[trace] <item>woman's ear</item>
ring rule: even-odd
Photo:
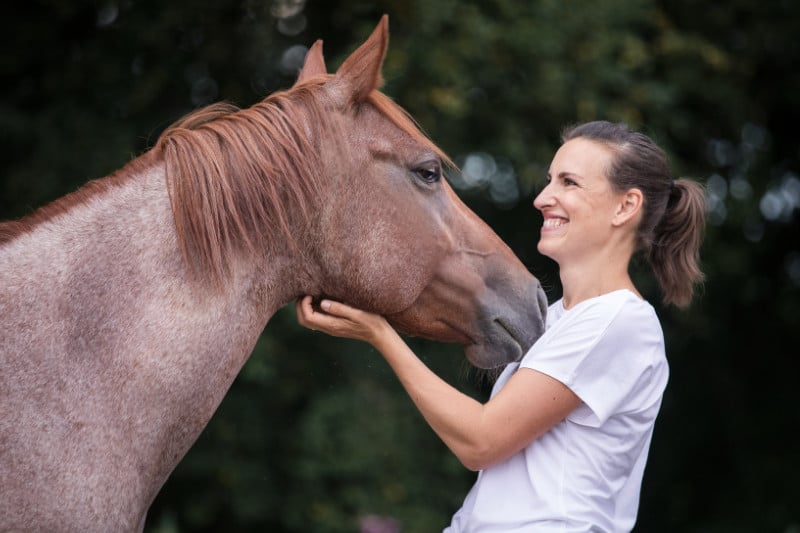
[[[620,196],[620,201],[616,209],[612,224],[615,226],[621,226],[632,220],[637,220],[641,211],[643,203],[643,195],[640,190],[635,188],[629,190]]]

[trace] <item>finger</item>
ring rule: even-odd
[[[297,317],[300,324],[306,327],[311,327],[309,321],[315,312],[312,305],[312,297],[307,295],[297,299],[295,304]]]
[[[318,310],[314,308],[312,296],[304,296],[298,303],[299,308],[298,313],[298,321],[303,325],[311,329],[327,331],[341,325],[343,318],[335,315],[329,314],[324,310]]]
[[[339,317],[346,318],[354,318],[360,311],[360,310],[340,302],[327,299],[323,299],[320,303],[321,310],[328,314]]]

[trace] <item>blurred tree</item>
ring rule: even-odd
[[[387,90],[460,165],[449,177],[470,205],[495,228],[556,298],[560,289],[553,263],[535,253],[539,217],[529,205],[566,124],[597,118],[624,120],[654,136],[670,153],[676,175],[691,175],[707,182],[710,224],[703,254],[708,280],[700,302],[686,313],[659,307],[673,370],[645,479],[638,531],[781,532],[800,531],[800,490],[793,477],[800,469],[800,457],[790,433],[800,422],[793,393],[800,339],[800,239],[798,235],[800,140],[796,126],[800,117],[799,3],[787,1],[606,0],[580,4],[555,0],[412,1],[380,0],[187,2],[35,0],[6,6],[0,25],[5,50],[0,60],[0,218],[13,218],[112,171],[151,146],[162,129],[189,110],[222,98],[246,106],[291,83],[306,46],[322,37],[331,70],[367,35],[383,12],[390,13],[391,43],[384,71]],[[473,481],[428,429],[378,355],[358,343],[331,340],[299,328],[289,308],[276,316],[212,422],[154,502],[147,531],[355,531],[364,516],[391,516],[409,533],[441,530]],[[488,382],[467,368],[458,348],[411,340],[435,370],[469,394],[485,398]],[[641,271],[636,274],[651,301],[660,297],[651,279]]]

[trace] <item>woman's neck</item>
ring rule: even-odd
[[[618,290],[628,289],[641,298],[640,294],[633,283],[628,272],[628,261],[614,263],[605,260],[589,263],[583,262],[571,265],[560,265],[560,276],[563,292],[563,304],[565,309],[569,309],[585,300]]]

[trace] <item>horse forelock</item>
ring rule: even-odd
[[[247,109],[217,104],[192,113],[165,131],[156,145],[164,155],[166,175],[179,243],[183,254],[193,273],[216,283],[222,282],[229,273],[234,256],[241,253],[254,254],[279,241],[295,249],[299,248],[292,222],[306,223],[311,219],[320,189],[324,167],[319,147],[320,142],[340,142],[336,123],[330,119],[320,95],[321,83],[303,85],[277,93]]]

